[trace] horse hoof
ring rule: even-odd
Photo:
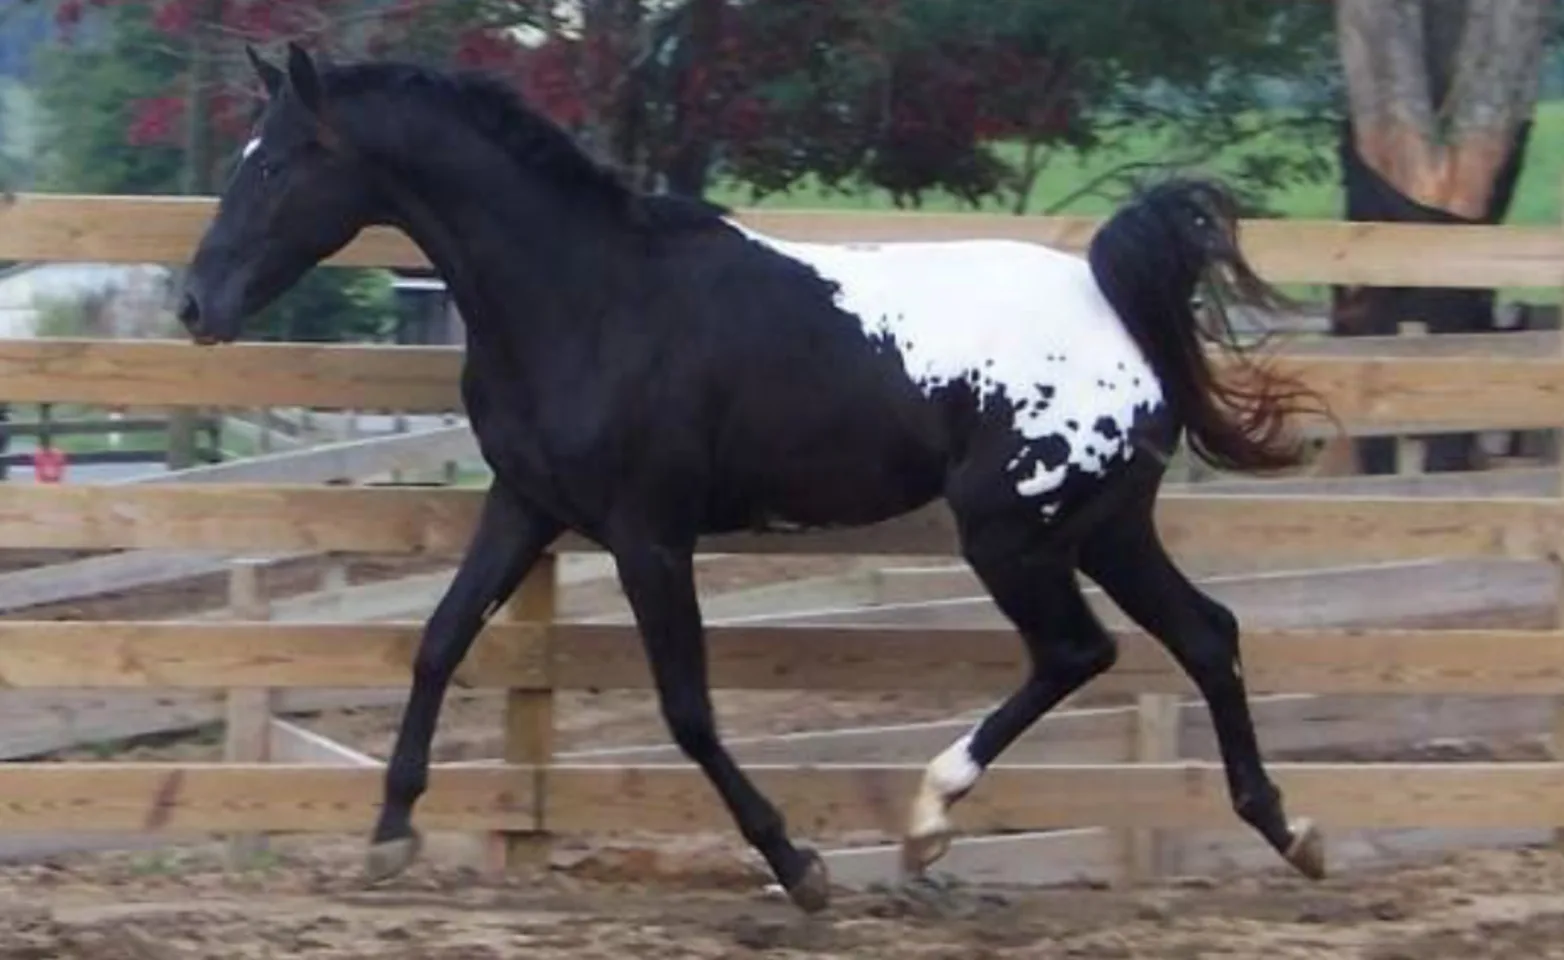
[[[804,849],[799,852],[805,857],[807,863],[803,872],[787,892],[793,904],[806,913],[817,913],[827,908],[830,901],[830,883],[828,870],[822,858],[812,849]]]
[[[949,850],[954,834],[953,829],[947,827],[919,836],[908,836],[904,838],[902,849],[902,866],[904,877],[921,877],[928,867],[943,857]]]
[[[371,885],[385,881],[401,873],[416,860],[421,849],[421,836],[416,830],[408,836],[375,844],[370,847],[364,863],[364,881]]]
[[[1301,873],[1312,880],[1321,880],[1326,876],[1325,855],[1325,846],[1322,832],[1309,820],[1300,820],[1292,827],[1292,841],[1284,855],[1285,859]]]

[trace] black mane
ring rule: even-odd
[[[402,62],[368,62],[329,68],[321,73],[328,97],[378,93],[414,99],[446,115],[459,117],[472,129],[502,149],[519,164],[542,175],[559,187],[593,202],[638,228],[658,230],[677,230],[717,224],[730,212],[724,207],[701,199],[668,194],[647,194],[632,187],[617,171],[591,157],[569,133],[526,103],[509,85],[486,73],[467,70],[443,70]]]

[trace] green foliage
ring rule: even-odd
[[[387,339],[394,333],[395,315],[394,293],[389,275],[386,271],[323,267],[310,272],[292,290],[254,318],[249,325],[249,337],[253,339],[316,342]]]
[[[669,151],[658,139],[709,138],[715,183],[747,187],[753,201],[807,186],[845,194],[882,189],[894,203],[922,205],[925,196],[954,196],[975,207],[998,201],[1024,213],[1045,170],[1073,155],[1118,156],[1103,175],[1047,201],[1045,208],[1069,204],[1082,195],[1120,196],[1132,182],[1154,172],[1202,167],[1221,155],[1228,173],[1258,201],[1269,192],[1328,176],[1340,93],[1330,5],[1244,0],[1204,3],[1139,0],[834,0],[830,4],[772,0],[723,3],[720,39],[702,54],[691,29],[668,30],[646,83],[645,154],[653,166]],[[1163,144],[1160,156],[1131,158],[1128,151],[1151,137]]]
[[[129,133],[136,120],[136,107],[161,96],[178,83],[188,64],[178,44],[154,26],[147,3],[111,4],[84,22],[80,30],[51,44],[39,59],[39,102],[43,111],[38,178],[39,189],[67,192],[117,194],[178,194],[187,157],[179,145],[161,142],[132,143]],[[317,269],[252,321],[252,338],[327,341],[383,337],[392,329],[394,314],[390,274],[377,269]]]
[[[184,69],[182,59],[153,28],[142,4],[115,5],[102,11],[93,36],[79,36],[71,42],[54,42],[38,58],[38,97],[44,116],[40,135],[38,189],[88,193],[160,194],[176,192],[183,158],[180,150],[170,145],[131,146],[127,139],[136,104],[157,94]]]

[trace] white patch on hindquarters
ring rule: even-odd
[[[948,811],[953,799],[971,789],[982,775],[983,769],[971,756],[970,751],[973,735],[969,733],[959,739],[931,761],[926,770],[917,796],[914,801],[907,834],[913,837],[933,836],[950,830]]]
[[[1112,464],[1135,455],[1129,432],[1138,415],[1161,407],[1164,395],[1155,374],[1102,292],[1084,258],[1035,244],[997,240],[891,243],[863,246],[808,244],[775,240],[733,223],[745,235],[807,265],[838,287],[836,305],[857,317],[868,337],[886,342],[899,352],[908,374],[926,396],[963,379],[971,385],[982,409],[1007,399],[1021,448],[1006,468],[1019,495],[1040,500],[1045,517],[1058,511],[1055,495],[1072,472],[1101,476]]]
[[[241,154],[241,159],[248,159],[262,145],[262,141],[260,137],[254,137],[243,146]]]

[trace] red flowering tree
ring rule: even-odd
[[[1217,4],[1103,4],[1095,0],[833,0],[824,3],[793,0],[587,0],[570,6],[542,0],[150,0],[54,0],[62,28],[74,29],[96,8],[137,3],[150,8],[152,26],[186,53],[187,68],[172,88],[138,102],[129,134],[135,143],[182,143],[192,169],[188,189],[210,188],[215,145],[240,135],[250,114],[253,92],[239,44],[297,38],[338,55],[402,55],[479,67],[508,76],[541,109],[578,133],[595,151],[637,175],[644,185],[698,193],[716,176],[746,185],[758,196],[812,182],[843,190],[882,187],[900,204],[940,190],[972,202],[1007,194],[1021,212],[1039,172],[1063,151],[1107,148],[1155,130],[1177,142],[1168,155],[1179,163],[1202,162],[1236,143],[1259,142],[1274,122],[1256,120],[1277,86],[1319,92],[1330,72],[1329,10],[1248,0]],[[1294,156],[1268,149],[1245,159],[1239,173],[1265,185],[1322,169],[1319,155],[1306,149]]]

